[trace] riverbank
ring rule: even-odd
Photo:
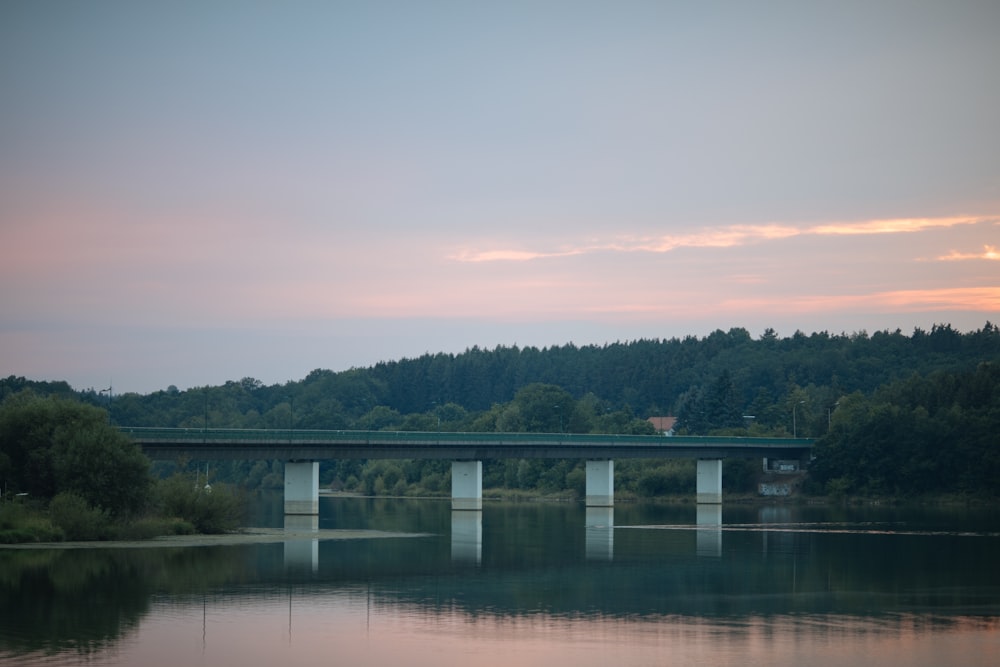
[[[428,533],[411,533],[371,530],[351,530],[323,529],[319,530],[266,528],[249,528],[240,531],[213,535],[178,535],[164,536],[143,540],[39,542],[10,544],[0,544],[0,549],[41,549],[164,548],[229,546],[310,540],[340,540],[406,538],[425,537]]]

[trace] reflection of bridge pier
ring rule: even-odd
[[[697,504],[696,526],[696,553],[700,556],[720,557],[722,553],[722,504],[710,503]]]
[[[452,561],[480,564],[482,557],[482,511],[453,510],[451,514],[451,551]]]
[[[782,506],[766,506],[760,508],[758,512],[758,521],[762,529],[762,551],[765,556],[771,552],[786,553],[792,553],[794,549],[794,534],[788,531],[776,531],[768,529],[768,524],[790,524],[793,520],[793,514],[791,508]]]
[[[614,507],[587,507],[585,522],[585,551],[587,560],[613,560],[614,542]]]
[[[297,537],[284,541],[284,564],[286,569],[317,572],[318,568],[318,546],[319,542],[318,538]],[[319,527],[319,515],[286,515],[284,519],[284,528],[287,533],[318,533]]]

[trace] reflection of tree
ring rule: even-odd
[[[0,628],[0,650],[18,655],[37,652],[66,651],[68,647],[85,656],[113,644],[136,627],[140,619],[148,612],[152,595],[159,592],[180,593],[204,592],[209,587],[242,580],[257,567],[248,556],[255,552],[242,548],[176,549],[4,550],[0,552]]]

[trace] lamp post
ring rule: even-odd
[[[109,383],[109,387],[107,389],[103,389],[99,391],[99,395],[103,395],[106,391],[108,394],[108,405],[107,409],[108,417],[108,423],[111,424],[112,422],[111,405],[112,407],[112,395],[113,387],[111,383]]]

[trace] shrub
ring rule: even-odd
[[[56,495],[51,501],[49,510],[52,523],[61,528],[67,540],[95,540],[107,536],[109,523],[106,514],[99,509],[91,507],[85,499],[71,492],[63,492]]]
[[[212,487],[202,487],[189,475],[177,474],[165,480],[160,481],[157,486],[161,513],[164,517],[181,519],[193,525],[197,533],[214,534],[230,531],[238,528],[242,520],[244,512],[244,503],[234,490],[227,485],[219,484]]]
[[[58,527],[53,525],[50,519],[26,507],[20,503],[5,502],[0,504],[0,543],[9,544],[37,542],[50,542],[61,541],[65,538],[63,531]]]
[[[190,535],[196,532],[194,524],[179,518],[146,517],[121,527],[118,534],[119,539],[144,540],[166,535]]]

